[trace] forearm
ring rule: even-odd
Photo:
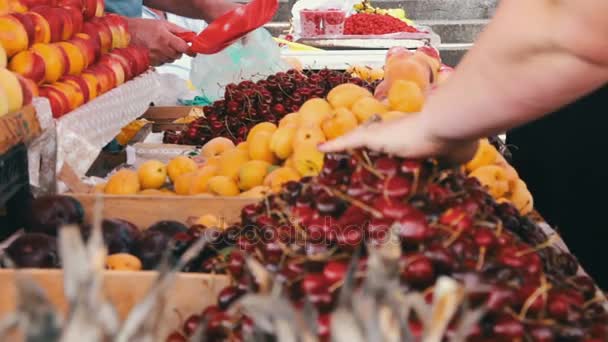
[[[503,1],[493,21],[482,35],[472,50],[465,57],[449,80],[430,97],[421,117],[430,133],[439,140],[463,141],[499,133],[527,122],[532,121],[571,102],[608,82],[608,29],[608,24],[597,16],[608,12],[608,6],[605,1],[582,0],[510,0]],[[575,8],[567,8],[575,2]]]
[[[144,4],[149,7],[176,14],[182,16],[197,19],[202,19],[208,22],[212,22],[216,18],[240,5],[229,0],[145,0]]]

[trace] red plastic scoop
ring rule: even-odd
[[[271,20],[278,8],[278,0],[253,0],[247,4],[237,8],[221,16],[211,23],[210,25],[197,35],[193,32],[186,32],[178,33],[177,36],[192,44],[189,52],[203,54],[214,54],[222,50],[249,33],[261,27]]]

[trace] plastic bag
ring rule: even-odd
[[[344,12],[346,18],[355,12],[354,5],[360,2],[362,0],[299,0],[294,5],[291,12],[294,31],[294,35],[298,37],[302,37],[302,29],[301,10],[338,10]]]
[[[244,80],[250,80],[255,81],[276,73],[280,71],[286,71],[290,68],[281,58],[280,49],[269,33],[264,29],[258,29],[250,34],[244,39],[213,55],[198,55],[193,59],[190,76],[192,84],[204,94],[207,99],[214,101],[223,97],[225,86],[231,83],[238,83]]]

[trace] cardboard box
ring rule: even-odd
[[[9,150],[14,146],[20,143],[28,143],[41,134],[41,128],[37,118],[35,109],[32,105],[28,105],[15,112],[4,115],[0,117],[0,154],[6,153]]]

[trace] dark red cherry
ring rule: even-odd
[[[201,321],[201,317],[197,315],[191,315],[191,316],[187,318],[183,325],[183,330],[186,335],[186,336],[190,336],[195,332],[199,325]]]
[[[504,339],[511,341],[515,340],[520,339],[524,336],[525,329],[522,323],[516,319],[510,316],[501,316],[494,324],[492,330],[495,336],[499,338]]]
[[[337,283],[343,279],[348,268],[348,264],[343,261],[329,261],[325,266],[323,270],[323,274],[327,281],[331,284]]]
[[[432,230],[434,229],[429,227],[425,216],[421,211],[414,209],[404,216],[395,222],[397,233],[404,243],[412,243],[414,244],[421,243],[432,236]]]
[[[327,290],[328,284],[326,277],[321,273],[310,273],[306,274],[302,280],[301,287],[302,291],[307,294],[318,294],[322,293]]]
[[[387,177],[391,177],[395,175],[398,171],[400,166],[398,162],[395,158],[387,157],[380,157],[374,162],[374,166],[375,170]]]
[[[422,288],[427,286],[431,284],[434,280],[435,274],[434,268],[431,260],[427,257],[423,255],[418,254],[413,256],[408,257],[406,263],[404,270],[402,274],[405,280],[409,283],[416,287]]]

